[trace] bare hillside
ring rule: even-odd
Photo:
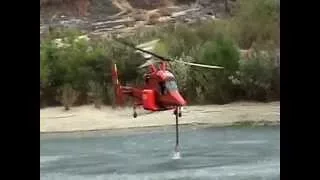
[[[179,21],[186,23],[191,23],[200,20],[210,20],[223,17],[226,11],[226,7],[230,6],[231,2],[226,6],[225,0],[40,0],[40,35],[44,35],[48,31],[49,27],[71,27],[83,30],[95,35],[105,35],[112,32],[127,33],[133,32],[140,27],[149,27],[157,24],[172,23]]]

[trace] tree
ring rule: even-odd
[[[58,93],[57,100],[61,102],[63,105],[66,111],[70,110],[70,108],[76,101],[79,95],[79,93],[73,89],[71,85],[69,84],[65,84],[64,86],[58,89]]]

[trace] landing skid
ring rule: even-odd
[[[175,109],[174,111],[174,115],[176,113],[176,109],[178,108],[175,107],[157,107],[154,109],[149,109],[143,108],[146,110],[154,112],[161,111],[165,111]],[[137,114],[136,110],[137,106],[141,106],[143,104],[134,104],[133,107],[133,117],[136,118],[137,118],[138,115]],[[181,107],[178,107],[179,111],[178,116],[180,117],[182,116],[181,111]]]

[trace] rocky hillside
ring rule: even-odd
[[[148,28],[159,24],[180,22],[189,23],[196,22],[194,21],[222,18],[226,15],[232,5],[233,1],[221,0],[40,0],[40,37],[44,35],[48,32],[49,27],[65,27],[78,28],[87,32],[91,35],[107,36],[111,33],[123,33],[128,34],[142,27]]]

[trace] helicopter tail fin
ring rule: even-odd
[[[118,78],[118,73],[116,64],[115,63],[112,67],[112,80],[114,88],[115,100],[116,105],[123,105],[124,103],[123,93],[122,90],[121,85]]]

